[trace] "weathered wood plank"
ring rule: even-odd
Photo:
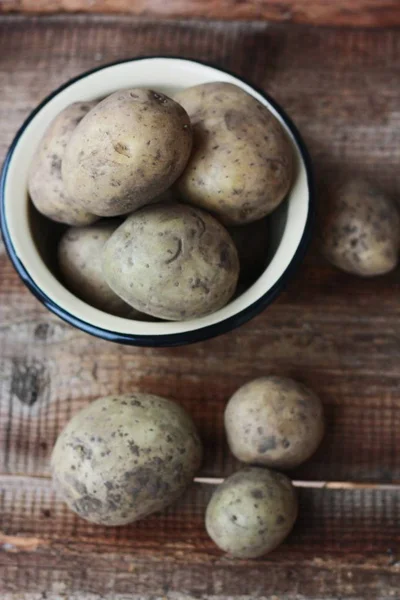
[[[196,563],[192,555],[182,564],[166,556],[161,562],[147,557],[134,559],[129,555],[107,555],[100,564],[87,554],[81,553],[58,554],[54,552],[15,557],[12,565],[2,570],[5,591],[28,590],[37,594],[35,600],[46,598],[48,593],[57,593],[56,600],[74,598],[96,600],[98,596],[105,600],[138,600],[134,595],[145,596],[146,600],[154,600],[154,596],[167,600],[227,600],[231,598],[238,600],[380,600],[398,599],[398,574],[395,569],[367,563],[360,557],[358,564],[350,564],[345,561],[338,567],[337,561],[318,559],[308,564],[302,563],[298,559],[293,562],[280,561],[261,565],[235,564],[225,560],[208,564]]]
[[[0,503],[1,515],[0,547],[8,553],[38,550],[42,548],[67,546],[78,548],[80,544],[94,545],[97,553],[117,552],[123,549],[137,554],[159,548],[172,552],[186,547],[196,554],[207,555],[206,561],[222,554],[208,537],[204,527],[204,512],[215,485],[194,483],[179,502],[159,515],[153,515],[130,526],[120,527],[107,527],[90,524],[72,513],[64,504],[48,478],[1,476],[0,480],[2,492]],[[300,515],[294,531],[282,547],[271,554],[268,560],[290,559],[304,552],[308,560],[313,555],[318,556],[321,550],[328,556],[344,549],[350,557],[369,553],[383,556],[388,550],[397,555],[400,551],[400,495],[398,489],[322,489],[297,487],[300,505]],[[244,562],[259,565],[264,559]]]
[[[0,592],[12,591],[14,585],[21,585],[23,590],[42,591],[44,575],[48,578],[49,589],[60,580],[69,592],[90,591],[94,593],[129,593],[133,584],[135,593],[161,593],[166,591],[209,595],[220,594],[228,595],[269,596],[278,590],[282,597],[295,598],[295,592],[309,598],[321,597],[334,598],[340,593],[342,598],[390,598],[400,581],[400,526],[399,521],[400,499],[398,491],[362,490],[357,491],[300,489],[300,518],[293,532],[283,546],[266,558],[255,561],[236,561],[222,555],[207,536],[203,526],[204,511],[213,486],[195,484],[177,505],[167,510],[162,517],[153,516],[128,527],[108,528],[91,525],[76,517],[63,506],[47,480],[3,478],[1,503],[2,529],[0,536]],[[35,569],[35,579],[23,581],[30,569]]]
[[[0,12],[50,13],[61,12],[105,13],[127,13],[137,16],[169,18],[191,18],[260,20],[291,23],[318,25],[335,25],[376,27],[395,26],[400,24],[400,10],[397,0],[337,0],[333,1],[321,0],[276,0],[272,3],[268,0],[260,0],[256,2],[249,0],[169,0],[165,2],[159,0],[0,0]]]

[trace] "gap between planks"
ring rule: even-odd
[[[292,482],[295,487],[309,489],[351,490],[359,490],[400,491],[400,482],[382,483],[363,482],[341,481],[319,481],[293,480]],[[16,484],[28,484],[40,481],[44,483],[51,483],[51,477],[47,476],[33,475],[29,476],[21,474],[0,474],[0,489],[2,482]],[[208,485],[220,485],[224,480],[224,478],[208,477],[195,477],[193,483]]]

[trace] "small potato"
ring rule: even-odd
[[[267,219],[265,218],[246,225],[228,227],[227,229],[232,238],[238,252],[240,267],[240,282],[247,283],[251,283],[259,277],[265,268],[268,260],[268,248],[269,240]]]
[[[336,189],[332,189],[328,196],[324,214],[322,214],[321,245],[322,252],[329,261],[337,267],[349,273],[365,277],[381,275],[391,271],[397,266],[400,243],[400,219],[398,210],[394,202],[382,192],[374,188],[368,181],[353,179],[341,183]]]
[[[215,213],[227,224],[244,224],[263,218],[274,210],[287,195],[293,179],[294,160],[290,142],[279,122],[267,108],[240,88],[229,83],[215,83],[204,84],[189,88],[177,94],[175,99],[187,110],[192,122],[194,138],[191,157],[178,183],[180,192],[185,201]]]
[[[86,115],[74,132],[67,146],[62,167],[62,175],[67,191],[88,211],[101,216],[115,216],[129,213],[149,203],[158,195],[168,189],[181,173],[189,157],[192,144],[192,133],[189,117],[181,106],[163,94],[146,89],[130,89],[116,92],[102,101]]]
[[[234,294],[239,274],[239,263],[236,249],[228,233],[218,221],[203,211],[182,204],[170,203],[149,206],[131,215],[114,233],[104,247],[103,258],[103,272],[110,287],[127,302],[139,311],[167,320],[184,320],[209,314],[224,306]]]
[[[290,481],[286,476],[266,469],[254,467],[241,470],[227,478],[215,491],[206,509],[206,528],[209,535],[221,549],[238,558],[257,558],[273,550],[285,539],[291,530],[297,517],[298,507],[295,491]]]
[[[115,230],[121,224],[121,220],[108,220],[86,227],[77,227],[68,229],[61,238],[58,249],[58,262],[61,274],[68,288],[81,299],[101,310],[118,316],[136,318],[139,314],[131,306],[123,301],[108,285],[102,272],[102,254],[104,246]]]
[[[58,437],[51,458],[51,467],[54,481],[64,500],[73,511],[86,520],[105,525],[121,525],[132,522],[164,508],[176,500],[187,488],[200,465],[202,456],[202,446],[192,419],[179,405],[169,400],[149,394],[137,393],[131,395],[111,396],[96,400],[73,417]]]
[[[240,388],[230,399],[225,410],[224,420],[229,446],[233,454],[242,462],[263,465],[280,469],[288,469],[296,467],[306,460],[314,453],[321,441],[324,433],[324,422],[323,407],[318,397],[304,386],[290,379],[270,376],[257,379],[249,382]]]
[[[94,102],[77,102],[64,109],[53,121],[45,133],[35,154],[29,170],[28,183],[29,193],[32,201],[38,211],[52,220],[74,226],[81,226],[88,225],[96,221],[98,217],[83,209],[76,201],[74,197],[67,194],[61,176],[61,166],[67,144],[75,128],[88,111],[98,103]]]

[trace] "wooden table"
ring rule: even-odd
[[[0,265],[0,595],[5,600],[130,598],[211,599],[337,599],[400,598],[400,272],[369,281],[356,279],[334,270],[321,259],[315,243],[300,271],[276,303],[245,327],[211,341],[176,349],[139,349],[115,345],[84,335],[48,313],[21,284],[2,247]],[[246,380],[268,373],[291,375],[312,387],[324,399],[329,427],[323,446],[312,460],[292,474],[302,482],[300,519],[292,535],[280,549],[260,561],[236,561],[222,555],[206,536],[202,517],[212,486],[195,484],[177,507],[128,527],[107,529],[85,523],[67,510],[50,486],[48,456],[58,433],[72,414],[96,397],[110,393],[143,390],[173,397],[187,407],[199,425],[207,450],[202,476],[217,477],[230,473],[237,467],[228,453],[222,431],[223,408],[231,393]],[[72,76],[101,63],[139,55],[179,55],[207,60],[243,75],[272,94],[292,116],[308,144],[314,160],[320,191],[326,179],[346,169],[367,174],[392,194],[400,191],[400,30],[356,30],[268,24],[137,20],[127,17],[66,16],[41,18],[3,15],[0,20],[0,159],[25,116],[47,93]],[[314,487],[324,481],[335,482],[325,487]],[[320,192],[318,201],[323,208],[324,194]]]

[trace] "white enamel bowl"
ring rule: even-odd
[[[314,214],[313,188],[311,166],[307,151],[295,127],[287,115],[268,95],[229,73],[199,62],[178,58],[149,57],[129,60],[102,67],[81,75],[68,82],[49,96],[32,112],[15,137],[5,161],[0,181],[1,226],[6,248],[17,271],[27,286],[47,308],[69,323],[91,334],[116,342],[148,346],[168,346],[185,344],[209,338],[235,328],[255,316],[276,298],[303,257],[310,235]],[[143,87],[171,94],[181,89],[211,81],[225,81],[238,85],[268,107],[282,124],[292,142],[297,164],[294,184],[284,204],[270,217],[271,241],[270,259],[265,270],[253,285],[223,308],[212,314],[201,318],[179,322],[147,322],[130,320],[110,315],[92,307],[72,294],[57,278],[54,263],[54,247],[58,228],[35,214],[28,199],[27,186],[28,169],[38,143],[49,123],[60,111],[73,102],[94,99],[105,96],[120,88]]]

